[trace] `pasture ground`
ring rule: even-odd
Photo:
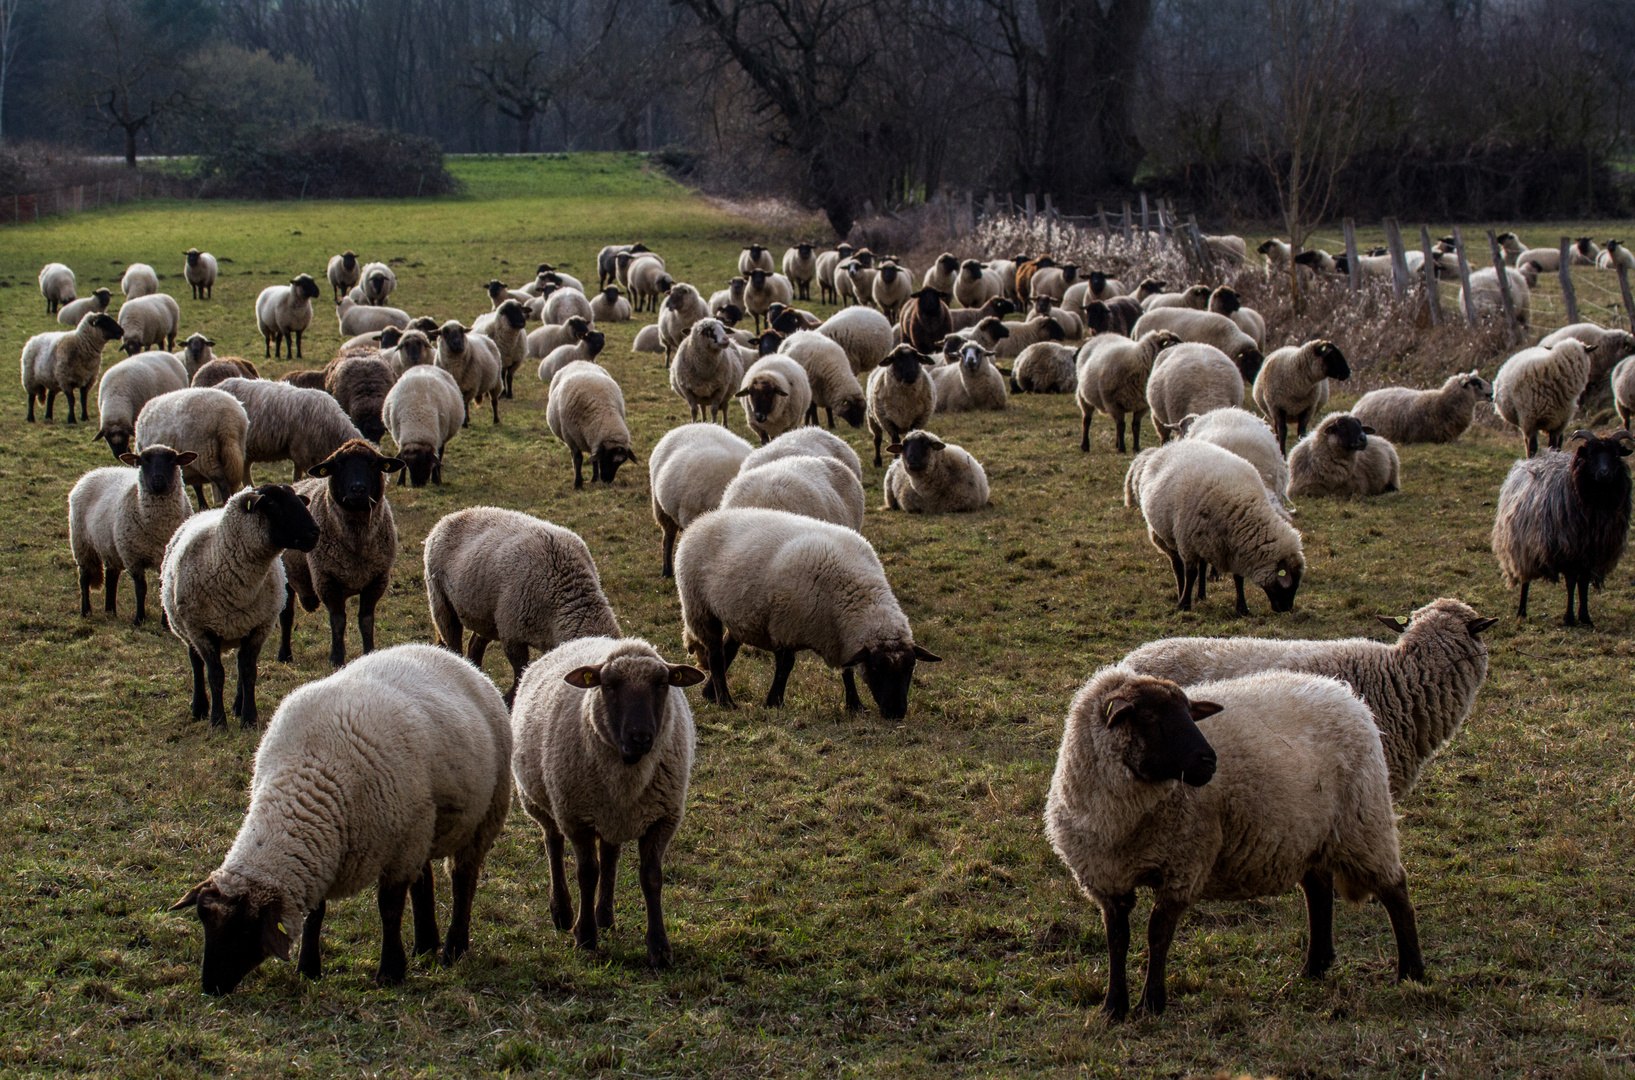
[[[994,505],[975,515],[928,519],[878,511],[881,471],[869,466],[866,528],[920,640],[946,662],[920,667],[905,723],[844,715],[838,677],[803,656],[783,710],[759,709],[772,665],[748,653],[732,672],[742,708],[726,714],[690,695],[701,737],[688,817],[670,854],[666,901],[677,964],[660,975],[646,971],[632,858],[621,876],[616,927],[598,955],[578,955],[551,925],[540,832],[515,809],[478,891],[473,952],[450,971],[419,962],[402,988],[374,987],[379,922],[370,894],[337,904],[325,922],[327,977],[306,985],[288,964],[269,962],[222,1001],[199,994],[200,926],[165,907],[219,864],[244,811],[257,736],[190,722],[184,647],[156,626],[79,617],[64,499],[81,472],[111,461],[87,425],[27,424],[14,382],[0,452],[0,1075],[153,1075],[1110,1076],[1177,1077],[1224,1068],[1299,1077],[1600,1077],[1632,1074],[1635,959],[1630,853],[1635,561],[1592,599],[1596,630],[1560,628],[1561,588],[1540,585],[1531,621],[1519,626],[1487,545],[1494,500],[1518,442],[1480,427],[1452,446],[1402,448],[1403,492],[1363,502],[1304,501],[1299,519],[1310,567],[1293,615],[1230,617],[1229,588],[1191,614],[1174,614],[1171,572],[1120,497],[1124,466],[1103,418],[1085,455],[1070,397],[1017,397],[1007,413],[938,417],[933,428],[986,463]],[[1505,618],[1490,632],[1492,671],[1467,728],[1400,806],[1402,844],[1431,974],[1426,986],[1395,986],[1388,922],[1378,905],[1340,910],[1335,972],[1319,984],[1297,979],[1305,925],[1299,896],[1199,907],[1183,923],[1173,954],[1168,1014],[1111,1028],[1095,1017],[1106,973],[1101,923],[1044,841],[1040,817],[1068,698],[1092,671],[1146,640],[1180,633],[1385,637],[1374,616],[1402,614],[1442,594]],[[347,247],[397,266],[400,307],[468,320],[487,308],[484,281],[521,282],[542,258],[594,281],[594,253],[604,241],[645,239],[681,279],[716,287],[754,230],[617,156],[527,163],[458,162],[468,195],[420,203],[155,204],[44,222],[0,233],[0,339],[14,356],[29,334],[53,328],[34,283],[44,261],[69,262],[85,290],[116,281],[128,261],[151,261],[184,307],[184,325],[261,364],[253,296]],[[675,589],[662,578],[643,465],[575,493],[567,452],[548,435],[540,384],[525,371],[497,429],[481,418],[450,445],[445,487],[390,490],[403,549],[378,621],[381,644],[431,640],[420,565],[420,541],[441,515],[474,503],[513,506],[580,532],[625,629],[682,658]],[[656,357],[629,353],[635,323],[609,327],[607,365],[623,385],[638,454],[688,416]],[[262,659],[264,715],[295,685],[328,674],[325,620],[300,616],[293,665]],[[223,258],[214,301],[187,300],[179,253],[195,244]],[[307,367],[323,364],[340,338],[323,313],[307,339]],[[510,674],[496,648],[487,669],[504,686]],[[866,432],[841,430],[861,453]]]

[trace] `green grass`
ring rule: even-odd
[[[1629,1076],[1635,940],[1629,856],[1634,563],[1593,599],[1596,631],[1556,626],[1561,589],[1539,586],[1533,621],[1518,627],[1486,546],[1494,498],[1517,444],[1481,428],[1453,446],[1402,448],[1404,492],[1354,504],[1310,499],[1300,507],[1309,571],[1293,615],[1229,618],[1229,591],[1188,615],[1173,614],[1170,571],[1118,497],[1125,464],[1100,420],[1088,455],[1076,450],[1078,417],[1069,397],[1018,397],[1007,413],[938,418],[934,429],[986,462],[994,505],[975,515],[926,519],[878,511],[880,471],[868,467],[869,536],[921,641],[947,661],[920,669],[906,722],[844,716],[838,678],[807,655],[798,663],[784,710],[717,711],[690,694],[701,736],[690,809],[669,858],[667,906],[677,965],[661,975],[644,970],[639,891],[627,864],[602,954],[580,956],[550,924],[540,833],[518,809],[490,858],[477,902],[473,953],[450,971],[419,963],[400,989],[373,987],[379,924],[368,894],[330,908],[325,980],[304,986],[289,965],[270,961],[223,1001],[198,993],[199,924],[164,908],[220,863],[245,808],[256,735],[212,733],[187,718],[189,676],[182,645],[156,628],[80,616],[65,523],[65,493],[82,471],[109,462],[84,425],[26,424],[16,392],[0,436],[0,847],[0,1074],[171,1075],[494,1074],[676,1076],[1180,1076],[1222,1068],[1304,1077]],[[1172,955],[1170,1012],[1114,1029],[1094,1018],[1106,971],[1100,921],[1043,841],[1040,817],[1068,698],[1094,669],[1153,637],[1175,634],[1373,635],[1375,613],[1401,614],[1441,594],[1507,618],[1491,632],[1493,669],[1467,729],[1400,806],[1403,849],[1432,978],[1423,988],[1392,983],[1392,939],[1379,906],[1339,912],[1336,973],[1316,985],[1297,980],[1304,930],[1299,897],[1201,906],[1184,921]],[[709,285],[726,278],[746,225],[629,175],[630,195],[254,206],[180,203],[84,215],[3,232],[0,336],[11,348],[48,327],[33,275],[51,258],[107,284],[130,259],[153,262],[183,305],[184,325],[261,362],[250,311],[255,294],[343,248],[398,261],[401,305],[441,317],[477,315],[489,276],[518,282],[542,259],[590,276],[601,243],[640,237],[666,255],[679,278]],[[624,627],[681,659],[675,589],[661,578],[643,468],[625,468],[614,486],[572,491],[569,457],[546,431],[541,387],[527,374],[496,429],[481,419],[451,444],[445,487],[391,492],[403,550],[378,621],[382,644],[431,639],[419,564],[421,539],[441,515],[480,502],[516,507],[580,532]],[[639,454],[687,415],[654,356],[629,354],[635,323],[609,328],[608,366],[623,385]],[[300,616],[293,665],[263,660],[263,709],[328,669],[322,619]],[[228,260],[213,303],[186,300],[179,253],[195,243]],[[771,677],[768,658],[747,653],[732,674],[741,701],[759,701]],[[326,317],[307,339],[308,365],[324,361],[340,338]],[[497,649],[488,672],[510,678]]]

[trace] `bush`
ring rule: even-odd
[[[102,181],[128,180],[133,174],[120,162],[87,158],[76,151],[41,143],[22,143],[12,142],[0,147],[0,196],[25,195],[83,184],[92,184]]]
[[[431,139],[362,125],[318,123],[266,142],[235,142],[223,151],[201,155],[198,172],[203,182],[202,197],[265,200],[296,198],[400,198],[449,194],[460,190],[460,183],[445,169],[441,148]]]

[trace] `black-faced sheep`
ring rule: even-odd
[[[68,496],[70,545],[79,571],[82,616],[91,615],[90,590],[99,586],[105,589],[105,612],[117,615],[117,580],[122,569],[131,575],[136,603],[133,625],[140,626],[146,617],[147,571],[160,568],[170,536],[193,513],[180,472],[198,455],[153,445],[138,455],[122,452],[119,459],[133,468],[104,467],[87,472],[75,485]]]

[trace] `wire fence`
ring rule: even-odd
[[[0,224],[13,224],[39,220],[46,217],[82,212],[112,205],[159,198],[196,198],[201,182],[191,179],[139,174],[131,177],[122,177],[33,193],[0,196]]]

